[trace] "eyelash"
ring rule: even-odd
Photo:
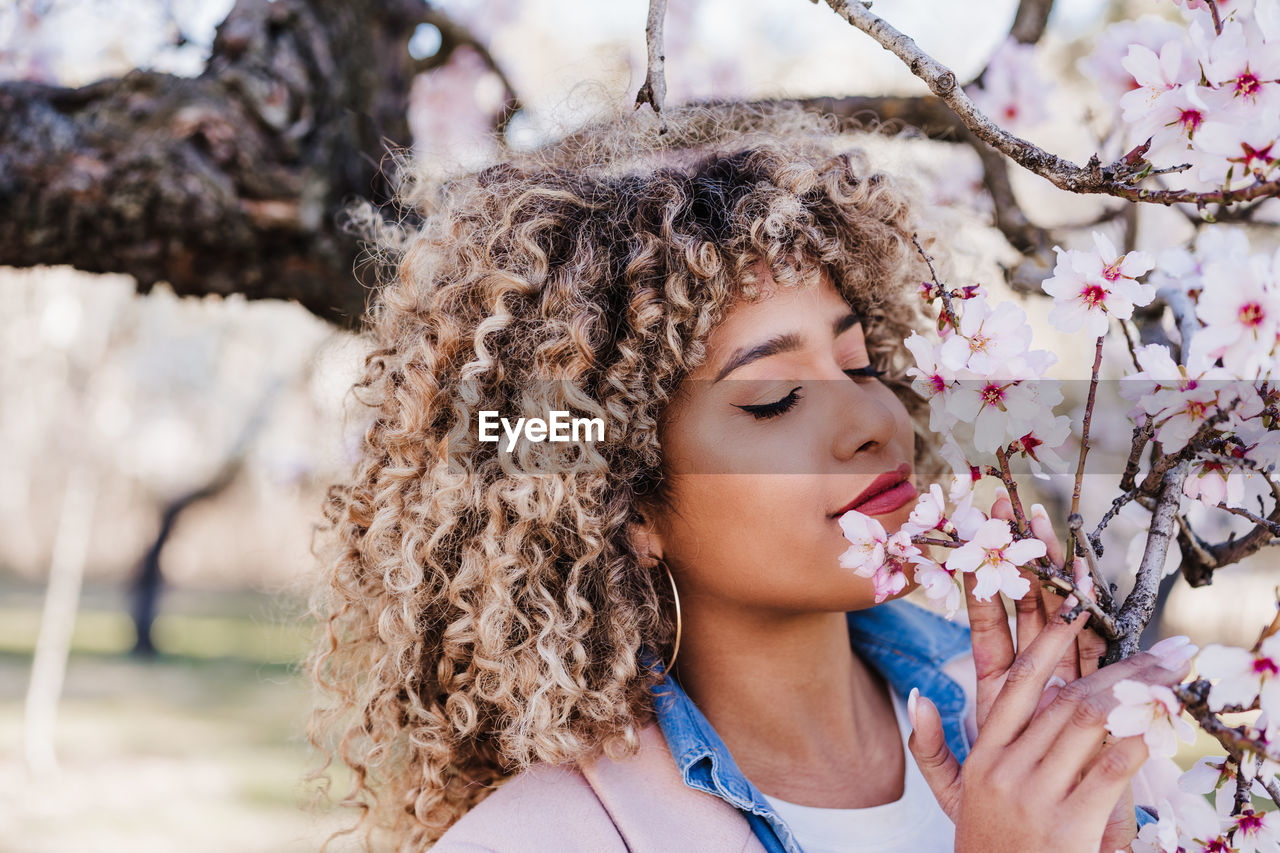
[[[756,420],[765,420],[779,416],[791,410],[802,398],[800,394],[801,386],[797,386],[786,396],[780,400],[773,403],[756,405],[734,405],[753,416]],[[884,372],[869,365],[862,368],[844,370],[845,374],[854,379],[863,377],[878,378],[884,375]]]

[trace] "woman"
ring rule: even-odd
[[[313,658],[313,674],[338,700],[315,716],[315,737],[356,771],[353,795],[374,848],[477,850],[1113,850],[1127,846],[1136,830],[1128,783],[1147,755],[1140,738],[1102,745],[1111,684],[1123,677],[1173,684],[1185,671],[1184,655],[1141,655],[1096,674],[1097,638],[1059,616],[1062,603],[1045,594],[1019,604],[1016,653],[1001,601],[968,603],[973,634],[899,600],[876,605],[872,582],[840,567],[840,515],[854,507],[895,530],[912,510],[913,478],[935,471],[916,400],[901,382],[906,334],[926,322],[915,309],[921,270],[907,195],[852,152],[835,150],[828,124],[792,110],[724,106],[674,112],[663,133],[643,114],[592,127],[556,145],[430,189],[413,200],[427,216],[396,254],[397,272],[371,311],[377,346],[359,390],[375,412],[353,480],[332,492],[326,638]],[[604,422],[603,440],[547,441],[547,432],[511,428],[558,411]],[[1053,531],[1041,516],[1033,528],[1061,564]],[[497,417],[508,419],[499,441],[484,440]]]

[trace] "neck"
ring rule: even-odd
[[[844,612],[774,615],[736,612],[699,607],[684,619],[684,635],[674,675],[724,741],[743,772],[764,792],[803,804],[845,807],[889,801],[883,791],[901,791],[901,774],[883,790],[868,795],[856,785],[833,790],[830,786],[833,773],[849,779],[850,769],[863,766],[870,760],[899,766],[892,756],[902,753],[898,737],[885,738],[886,728],[897,734],[886,684],[852,651]]]

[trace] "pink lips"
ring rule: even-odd
[[[918,492],[909,479],[911,471],[910,464],[904,463],[896,469],[880,475],[850,503],[835,513],[833,517],[838,518],[848,511],[855,510],[865,515],[872,516],[891,513],[917,498]]]

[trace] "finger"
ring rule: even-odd
[[[971,572],[963,577],[966,596],[966,604],[969,620],[977,686],[976,697],[976,719],[979,727],[983,726],[991,707],[1003,686],[1005,673],[1015,658],[1014,643],[1002,597],[998,592],[987,602],[978,601],[972,594],[977,580]]]
[[[1087,677],[1098,671],[1100,660],[1107,650],[1107,642],[1091,627],[1087,627],[1082,633],[1078,641],[1078,658],[1081,677]],[[1084,594],[1096,598],[1093,579],[1085,559],[1078,557],[1073,562],[1073,569],[1077,588]]]
[[[1016,632],[1016,648],[1020,650],[1027,647],[1043,628],[1047,621],[1040,592],[1040,580],[1034,573],[1024,567],[1019,569],[1020,574],[1031,583],[1030,591],[1020,599],[1014,601]],[[1015,518],[1011,501],[1007,493],[1002,491],[992,506],[991,517],[1013,522]]]
[[[1032,505],[1029,515],[1029,521],[1032,533],[1046,544],[1046,554],[1051,563],[1056,567],[1061,567],[1065,565],[1065,558],[1062,544],[1055,531],[1051,520],[1043,506],[1037,503]]]
[[[1067,807],[1085,821],[1096,821],[1105,825],[1117,800],[1123,796],[1126,788],[1148,758],[1148,749],[1142,737],[1136,736],[1118,740],[1103,749],[1081,782],[1067,798]]]
[[[922,774],[943,811],[955,822],[960,790],[960,765],[947,745],[940,715],[932,702],[913,689],[908,705],[908,714],[911,720],[913,732],[908,741],[908,746]]]
[[[1034,713],[1047,682],[1068,648],[1074,650],[1077,638],[1086,620],[1080,616],[1069,622],[1065,619],[1070,610],[1064,606],[1024,651],[1020,651],[1006,672],[1003,686],[988,715],[986,722],[987,729],[995,732],[983,731],[985,735],[1003,745],[1009,743],[1020,734]]]
[[[1128,848],[1137,834],[1137,827],[1132,784],[1125,787],[1121,796],[1114,805],[1110,814],[1103,832],[1103,844],[1098,848],[1102,850],[1122,850]]]
[[[1077,642],[1080,673],[1080,677],[1087,677],[1099,671],[1099,661],[1105,655],[1107,648],[1107,642],[1091,628],[1086,628],[1080,635]]]
[[[1047,512],[1041,504],[1037,503],[1031,506],[1029,517],[1029,525],[1034,536],[1046,544],[1046,556],[1056,568],[1064,565],[1063,551],[1061,542],[1057,536]],[[1046,622],[1062,606],[1063,596],[1058,595],[1052,586],[1041,585],[1041,599]]]
[[[1054,673],[1068,682],[1086,674],[1082,663],[1081,650],[1078,640],[1076,647],[1069,649]],[[1087,565],[1082,558],[1076,557],[1072,563],[1074,579],[1081,592],[1092,593],[1092,585]],[[1075,605],[1075,599],[1070,596],[1065,598],[1049,593],[1046,586],[1045,601],[1056,601],[1059,608],[1070,598]],[[1102,650],[1094,658],[1089,673],[1097,670],[1097,658],[1105,652],[1105,642]],[[1090,630],[1086,627],[1082,635]]]
[[[1104,669],[1088,679],[1081,679],[1062,689],[1053,703],[1030,724],[1019,742],[1019,749],[1026,749],[1032,757],[1042,757],[1043,780],[1037,784],[1048,786],[1047,790],[1065,793],[1071,789],[1097,752],[1107,734],[1106,725],[1109,714],[1119,703],[1113,692],[1114,685],[1125,678],[1148,684],[1177,684],[1189,669],[1189,663],[1174,656],[1163,658],[1143,653]]]

